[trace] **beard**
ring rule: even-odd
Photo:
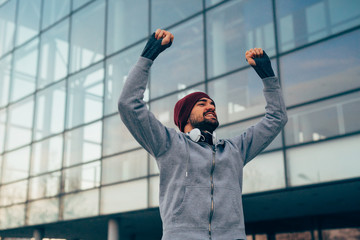
[[[204,117],[203,119],[200,119],[196,117],[191,114],[189,117],[189,122],[192,126],[192,127],[200,129],[202,131],[207,131],[211,133],[219,126],[219,123],[217,119],[208,119]]]

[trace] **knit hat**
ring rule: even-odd
[[[174,123],[178,126],[182,133],[183,131],[184,133],[184,127],[186,126],[187,122],[187,121],[194,106],[199,99],[203,98],[207,98],[212,100],[206,93],[200,92],[195,92],[186,96],[181,99],[175,104],[174,111]]]

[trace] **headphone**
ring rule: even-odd
[[[205,140],[205,138],[202,134],[200,130],[201,129],[195,128],[190,131],[191,132],[186,133],[190,138],[192,141],[197,142],[201,140]],[[207,131],[207,133],[208,133],[212,136],[212,140],[215,145],[216,142],[216,134],[214,131],[211,135],[211,133]]]

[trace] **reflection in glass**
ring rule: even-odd
[[[103,152],[103,156],[105,156],[136,148],[140,147],[139,143],[135,140],[129,131],[123,123],[118,115],[117,115],[104,119],[104,129]]]
[[[75,10],[80,7],[91,1],[94,1],[92,0],[73,0],[72,3],[73,3],[72,5],[72,9]]]
[[[216,129],[217,138],[220,139],[229,139],[240,135],[243,134],[246,129],[258,123],[261,119],[262,118],[258,118],[256,119],[250,120],[236,124],[224,127],[221,127],[221,123],[220,121],[220,126],[221,128]],[[267,151],[282,147],[281,133],[279,133],[267,148],[266,148],[262,151]]]
[[[118,111],[118,100],[124,84],[126,80],[128,74],[132,66],[134,66],[139,58],[142,51],[144,47],[144,43],[140,43],[140,44],[130,49],[120,53],[106,60],[106,71],[105,104],[105,114],[113,113]],[[145,96],[148,96],[148,91],[146,91]],[[149,99],[145,99],[146,102]]]
[[[64,205],[63,214],[63,218],[66,219],[72,219],[93,216],[98,215],[99,211],[99,189],[94,189],[96,190],[92,190],[73,194],[65,195],[63,198]]]
[[[167,50],[166,54],[160,55],[156,60],[156,64],[154,64],[151,70],[151,79],[150,90],[152,98],[160,96],[170,92],[183,89],[193,84],[200,82],[204,80],[204,58],[203,35],[203,26],[202,15],[170,30],[176,37],[176,41],[173,43],[172,47]]]
[[[134,151],[112,157],[103,159],[102,164],[102,184],[108,184],[116,182],[124,181],[148,175],[147,174],[147,152],[142,149],[140,150]]]
[[[289,120],[286,126],[285,126],[286,140],[287,145],[299,144],[300,143],[312,141],[316,141],[343,134],[349,133],[360,130],[359,121],[360,123],[360,93],[356,93],[347,95],[317,103],[293,109],[288,112]]]
[[[167,127],[178,129],[173,120],[174,109],[176,102],[185,96],[191,93],[199,91],[205,92],[205,86],[203,85],[199,85],[197,86],[192,88],[164,98],[155,101],[150,103],[150,105],[151,111],[160,122]]]
[[[16,0],[10,0],[0,7],[0,34],[1,38],[0,45],[0,56],[1,56],[10,51],[13,47],[14,36],[15,30],[15,20]]]
[[[68,112],[67,117],[67,128],[71,128],[77,126],[81,124],[90,122],[95,120],[101,118],[103,109],[103,89],[104,85],[103,82],[104,74],[103,63],[100,63],[84,71],[70,77],[68,87],[68,104],[67,108]]]
[[[59,80],[65,77],[67,73],[68,57],[68,51],[69,47],[68,38],[69,21],[65,20],[50,29],[41,35],[40,57],[39,68],[38,83],[37,87],[41,88],[51,83]]]
[[[148,34],[148,12],[149,14],[148,5],[149,1],[139,0],[121,0],[123,1],[115,0],[108,0],[108,15],[107,36],[107,54],[110,54],[127,46],[141,39],[146,37]]]
[[[32,144],[32,158],[31,171],[31,175],[41,174],[41,173],[53,171],[61,168],[62,157],[63,141],[62,134],[54,137]]]
[[[85,164],[80,166],[67,169],[63,171],[64,191],[66,192],[70,192],[78,190],[83,190],[98,187],[100,184],[100,161],[99,161],[87,164]]]
[[[322,0],[300,1],[276,0],[277,12],[276,10],[277,16],[280,46],[280,51],[286,51],[291,49],[317,40],[360,24],[360,2],[357,0],[349,0],[345,3],[337,0]]]
[[[104,57],[104,51],[105,7],[105,0],[100,0],[92,3],[87,6],[83,9],[73,15],[72,19],[71,38],[71,52],[70,71],[71,73],[79,70],[93,63],[98,61]]]
[[[360,36],[360,31],[356,31],[307,48],[301,51],[295,52],[280,58],[281,70],[281,77],[283,84],[285,99],[287,105],[291,105],[304,102],[360,87],[359,75],[360,73],[360,50],[358,47]]]
[[[32,131],[33,115],[33,109],[34,105],[33,96],[11,106],[8,109],[8,117],[6,141],[6,150],[14,149],[15,148],[27,144],[31,142]]]
[[[158,207],[159,205],[159,192],[160,178],[161,177],[158,176],[150,178],[150,182],[149,197],[149,207]]]
[[[306,240],[311,240],[313,239],[310,231],[306,231],[304,232],[283,233],[277,233],[276,236],[276,240],[286,240],[290,239],[299,240],[297,239]]]
[[[247,164],[244,169],[243,176],[243,194],[271,190],[281,188],[285,188],[285,178],[284,161],[282,152],[279,151],[275,152],[264,154],[259,155]]]
[[[208,7],[209,7],[216,4],[221,2],[225,0],[205,0],[205,6]]]
[[[2,183],[5,183],[17,180],[26,178],[28,177],[29,165],[30,151],[30,147],[26,147],[21,149],[4,154],[3,164],[2,168],[3,172],[2,179]]]
[[[164,29],[164,28],[184,19],[202,10],[202,0],[184,0],[180,1],[174,0],[152,0],[151,3],[151,10],[152,16],[151,14],[152,32],[159,28]]]
[[[35,139],[37,140],[63,131],[64,127],[65,109],[66,92],[65,85],[65,81],[63,81],[58,84],[52,86],[42,91],[39,91],[36,100],[36,117],[34,129]]]
[[[20,204],[22,205],[16,205],[5,208],[0,208],[0,216],[1,228],[3,229],[10,228],[14,228],[19,226],[23,226],[25,223],[25,204]]]
[[[0,109],[0,133],[1,131],[0,138],[0,152],[1,154],[4,150],[5,139],[6,127],[6,116],[7,114],[6,109],[2,109],[1,111]]]
[[[359,177],[360,175],[360,164],[359,160],[360,150],[359,145],[360,135],[356,135],[349,137],[323,142],[317,144],[307,145],[295,148],[288,149],[287,154],[289,174],[288,174],[291,186],[304,185],[350,178]]]
[[[11,54],[6,57],[0,60],[0,107],[6,106],[8,104],[9,92],[9,88],[11,72],[11,60],[12,56]]]
[[[47,199],[30,202],[28,205],[28,214],[27,212],[28,220],[28,224],[40,224],[45,223],[54,222],[59,219],[58,218],[59,206],[59,199],[57,198],[50,198],[52,199]]]
[[[0,196],[1,194],[0,203],[1,206],[5,206],[14,204],[24,202],[26,201],[27,185],[28,181],[22,181],[18,182],[6,185],[2,185],[1,187]]]
[[[143,209],[147,207],[148,186],[147,179],[141,179],[143,180],[134,181],[106,187],[102,187],[101,202],[101,214],[106,214],[122,212],[130,211],[134,210]]]
[[[10,97],[10,101],[15,101],[35,91],[36,77],[38,57],[38,39],[36,39],[16,50],[14,54],[14,63],[12,71],[11,93]]]
[[[265,106],[266,104],[263,92],[263,84],[261,79],[251,67],[247,69],[227,76],[214,81],[209,82],[208,89],[209,95],[215,102],[219,122],[223,124],[243,119],[266,112],[265,111]],[[272,61],[273,69],[276,69],[276,62]]]
[[[207,26],[208,76],[213,77],[248,64],[245,60],[245,53],[248,49],[256,47],[263,48],[269,56],[275,55],[275,41],[274,26],[272,12],[272,5],[270,0],[249,0],[245,1],[231,1],[207,12]],[[262,14],[254,14],[254,9],[255,9]]]
[[[33,37],[38,34],[39,30],[40,16],[41,10],[40,12],[41,6],[41,0],[18,0],[18,10],[17,17],[18,15],[17,23],[16,44],[17,46],[25,42]]]
[[[54,172],[52,173],[33,178],[30,179],[30,185],[29,198],[32,199],[36,199],[55,196],[56,195],[60,192],[60,172]]]
[[[101,155],[102,122],[100,121],[84,127],[78,128],[69,132],[65,133],[65,148],[64,155],[65,153],[64,166],[70,166],[76,164],[87,162],[92,160],[99,159]]]
[[[71,0],[64,0],[60,1],[56,0],[45,0],[47,1],[43,1],[42,18],[42,29],[44,29],[56,22],[65,16],[69,14],[70,10],[70,6]]]

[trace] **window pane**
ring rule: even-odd
[[[75,10],[80,7],[89,2],[93,0],[73,0],[72,9]]]
[[[258,118],[256,119],[250,120],[236,124],[231,125],[229,126],[221,127],[221,123],[220,125],[221,129],[220,127],[217,131],[216,129],[217,138],[220,139],[228,139],[240,135],[248,128],[258,123],[261,119],[262,118]],[[282,145],[281,133],[279,133],[267,148],[266,148],[262,151],[267,151],[272,150],[278,148],[280,148]]]
[[[292,186],[303,185],[336,180],[349,178],[360,177],[360,164],[359,160],[360,151],[359,147],[360,135],[356,135],[354,136],[348,137],[300,147],[288,149],[287,154],[289,173],[290,183]]]
[[[6,109],[2,109],[1,111],[0,109],[0,133],[1,131],[0,138],[0,152],[1,154],[4,150],[5,139],[6,123],[6,116],[7,114]]]
[[[102,164],[102,184],[106,184],[128,180],[141,177],[147,175],[148,168],[147,167],[147,152],[142,149],[140,150],[134,151],[112,157],[103,159]]]
[[[164,28],[184,19],[202,10],[202,0],[184,0],[180,1],[174,0],[151,0],[151,10],[152,16],[151,14],[152,30],[154,31],[159,28]]]
[[[90,125],[73,130],[65,134],[65,152],[64,150],[65,156],[64,165],[67,166],[82,163],[100,158],[101,154],[102,122],[97,122]]]
[[[103,89],[104,85],[103,81],[104,77],[104,73],[103,62],[92,67],[69,78],[68,93],[68,101],[67,108],[68,112],[67,119],[67,128],[71,128],[77,126],[81,124],[90,122],[95,120],[101,118],[103,111]]]
[[[9,93],[9,89],[11,70],[11,61],[12,55],[8,55],[8,56],[0,60],[0,107],[6,106],[8,103]]]
[[[209,7],[216,4],[221,2],[225,0],[205,0],[205,6],[208,7]]]
[[[41,38],[40,55],[40,65],[39,70],[38,83],[37,87],[41,88],[51,83],[59,80],[63,78],[67,75],[68,59],[68,51],[69,47],[68,38],[69,21],[65,20],[50,29],[43,34]]]
[[[109,0],[108,5],[108,18],[107,41],[107,54],[110,54],[127,46],[141,39],[146,37],[148,34],[148,1],[140,0]]]
[[[10,205],[14,204],[19,203],[27,201],[26,200],[27,187],[28,181],[20,181],[22,182],[18,182],[6,185],[2,185],[0,195],[1,193],[0,204],[2,206]]]
[[[159,205],[159,193],[160,177],[158,176],[156,177],[154,177],[150,178],[150,182],[149,203],[150,204],[149,207],[158,207]]]
[[[22,205],[17,205],[5,208],[0,208],[0,222],[2,223],[0,228],[3,229],[10,228],[14,228],[19,226],[23,226],[25,223],[25,206],[24,204]]]
[[[357,0],[348,0],[345,5],[344,2],[336,0],[324,0],[302,1],[298,1],[276,0],[277,12],[277,17],[280,45],[279,43],[280,51],[286,51],[291,49],[317,40],[360,24],[360,2]]]
[[[29,177],[28,176],[29,166],[30,151],[30,147],[26,147],[12,152],[10,152],[4,155],[2,170],[3,170],[2,180],[2,184],[3,183],[9,182]]]
[[[15,20],[16,0],[11,0],[6,3],[0,7],[0,34],[1,38],[0,45],[0,56],[1,56],[10,51],[13,47],[14,36],[15,30]]]
[[[215,102],[219,122],[223,124],[243,119],[260,114],[265,112],[265,106],[266,104],[263,92],[263,84],[261,79],[251,67],[247,69],[214,81],[211,81],[208,86],[209,95]],[[276,62],[272,61],[273,69],[276,69]]]
[[[40,198],[51,197],[56,195],[59,194],[60,190],[60,176],[61,176],[60,172],[56,172],[49,174],[40,176],[40,177],[31,178],[30,181],[30,185],[29,198],[32,199],[36,199]]]
[[[244,194],[270,190],[282,188],[285,188],[285,178],[284,161],[282,152],[278,151],[279,152],[274,152],[260,155],[255,158],[251,161],[245,166],[243,176],[244,180],[243,191]]]
[[[349,133],[360,130],[359,121],[360,123],[360,93],[355,93],[353,94],[347,95],[310,105],[290,110],[288,114],[289,121],[285,127],[286,139],[287,145],[299,144],[300,143],[312,141],[316,141],[343,134]]]
[[[360,31],[356,31],[337,38],[312,46],[301,51],[295,52],[280,58],[281,70],[281,76],[283,83],[285,98],[287,105],[291,105],[304,102],[315,99],[360,87],[359,75],[360,55],[360,51],[358,44],[360,37]]]
[[[83,190],[98,187],[100,184],[100,161],[99,161],[88,164],[85,164],[80,166],[71,168],[64,170],[63,174],[64,182],[64,191],[66,192],[70,192],[78,190]]]
[[[49,26],[56,22],[65,16],[69,14],[70,10],[70,4],[71,0],[64,0],[60,1],[56,0],[45,0],[47,1],[43,1],[42,22],[42,29],[44,29]]]
[[[64,219],[72,219],[93,216],[98,215],[99,211],[99,191],[100,190],[96,189],[94,190],[88,191],[67,195],[65,195],[63,199],[64,203],[64,210],[63,215]]]
[[[141,209],[145,209],[147,206],[147,202],[148,188],[147,179],[141,179],[143,180],[134,181],[130,182],[102,188],[101,201],[101,213],[104,214],[123,212]]]
[[[105,107],[105,114],[113,113],[118,111],[118,100],[124,84],[126,80],[128,74],[131,68],[137,61],[144,47],[144,43],[142,43],[113,57],[109,58],[106,62],[106,72]]]
[[[248,0],[246,1],[232,1],[207,12],[207,26],[208,76],[213,77],[246,65],[245,57],[245,53],[248,49],[256,47],[264,49],[269,56],[275,55],[275,40],[273,18],[272,5],[270,0]],[[262,14],[253,14],[257,12]]]
[[[296,240],[311,240],[313,239],[309,230],[305,232],[287,233],[282,233],[276,234],[276,240],[289,240],[287,239]]]
[[[104,46],[105,12],[105,4],[104,0],[99,0],[101,1],[96,1],[86,7],[73,15],[71,33],[71,57],[70,72],[74,72],[79,70],[93,63],[98,61],[104,57]]]
[[[37,140],[63,131],[64,129],[65,110],[66,90],[65,81],[63,81],[58,84],[51,86],[51,87],[39,92],[36,99],[36,114],[34,138]]]
[[[9,118],[8,120],[7,133],[6,149],[9,150],[27,144],[31,142],[32,130],[33,116],[33,112],[34,102],[32,97],[28,98],[21,102],[11,106],[8,110]]]
[[[31,171],[31,175],[41,174],[41,173],[53,171],[61,168],[62,158],[63,141],[62,134],[45,140],[40,142],[34,143],[32,147],[32,158]]]
[[[55,198],[51,198],[53,199],[47,199],[35,201],[28,204],[28,214],[27,212],[28,220],[28,224],[40,224],[45,223],[54,222],[58,220],[59,206],[59,199]]]
[[[177,101],[189,94],[195,92],[199,91],[203,92],[205,91],[205,87],[204,85],[200,85],[195,87],[164,98],[155,101],[150,103],[151,109],[151,111],[160,122],[164,125],[168,127],[178,129],[173,120],[174,108]]]
[[[152,98],[160,96],[170,92],[183,89],[190,85],[200,82],[204,80],[204,63],[203,30],[203,24],[202,17],[198,17],[170,30],[174,35],[176,39],[171,47],[161,54],[156,60],[156,64],[153,65],[151,72],[151,80],[150,89]],[[193,36],[190,39],[189,36]]]
[[[117,115],[104,119],[104,129],[103,152],[103,156],[109,155],[136,148],[140,147],[140,146],[123,123],[118,115]]]
[[[10,101],[15,101],[35,91],[36,78],[38,55],[38,39],[36,39],[15,51],[14,56],[14,65],[12,70],[13,72],[11,86],[11,92]]]
[[[360,239],[360,228],[345,228],[341,229],[336,229],[322,230],[322,239],[325,240],[347,239]]]
[[[16,45],[19,45],[23,43],[38,34],[39,30],[41,2],[41,0],[19,0],[17,17],[18,16],[17,22]]]

